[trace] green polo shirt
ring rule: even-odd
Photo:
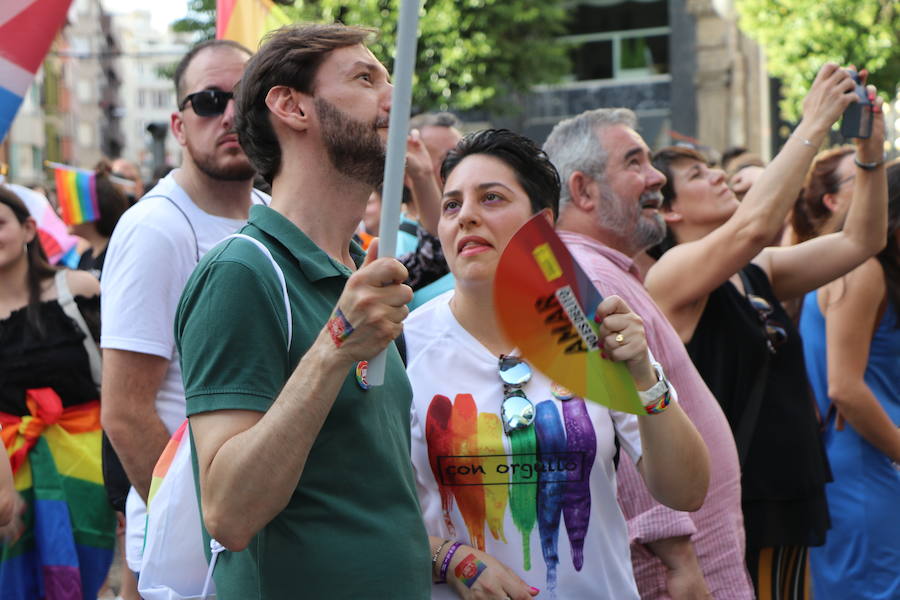
[[[219,600],[325,598],[429,598],[431,586],[429,546],[418,503],[409,455],[411,390],[398,351],[390,345],[384,385],[364,390],[357,382],[355,369],[350,370],[313,446],[300,479],[287,507],[256,535],[246,550],[221,554],[214,573]],[[281,214],[265,206],[254,206],[242,232],[264,243],[284,272],[291,303],[293,342],[287,353],[286,313],[280,284],[271,264],[256,245],[241,239],[228,239],[208,252],[190,277],[180,300],[175,325],[186,395],[188,416],[210,411],[236,409],[266,412],[305,352],[311,346],[333,310],[351,272],[342,264],[332,259]],[[354,242],[350,251],[358,265],[365,255]]]

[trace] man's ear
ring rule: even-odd
[[[186,146],[186,136],[184,130],[184,122],[180,111],[176,111],[171,114],[170,121],[170,127],[177,142],[182,146]]]
[[[307,129],[309,125],[311,97],[287,86],[274,86],[268,92],[265,99],[266,104],[272,114],[276,119],[292,129],[300,131]]]
[[[822,202],[825,207],[832,213],[834,213],[838,206],[838,202],[835,194],[827,193],[823,195]]]
[[[580,210],[586,212],[590,212],[596,208],[600,199],[600,187],[594,179],[581,171],[574,171],[566,183],[570,193],[570,203],[575,206]]]

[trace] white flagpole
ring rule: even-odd
[[[389,123],[378,245],[379,256],[395,256],[404,176],[408,129],[411,107],[412,79],[416,55],[418,15],[420,0],[403,0],[400,9],[393,79],[392,102]],[[386,351],[382,351],[370,361],[367,370],[367,381],[370,386],[383,385]]]

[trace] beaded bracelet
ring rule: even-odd
[[[458,549],[462,544],[461,542],[455,542],[449,549],[446,554],[443,560],[439,574],[439,578],[438,583],[446,583],[446,577],[450,562],[453,556]]]

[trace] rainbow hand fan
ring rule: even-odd
[[[511,239],[500,259],[494,280],[494,304],[500,325],[505,335],[531,364],[547,376],[573,393],[616,410],[636,414],[646,414],[638,396],[634,382],[625,365],[601,358],[599,346],[598,326],[592,318],[603,297],[568,251],[544,216],[540,214],[530,219]]]

